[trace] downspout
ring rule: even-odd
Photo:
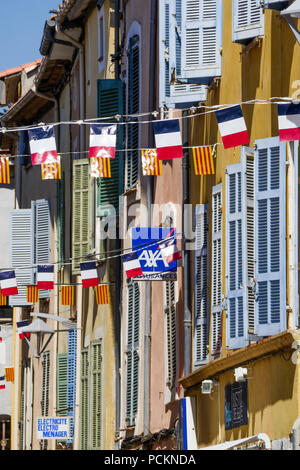
[[[55,122],[58,122],[59,120],[59,111],[58,102],[57,98],[53,97],[50,97],[47,95],[38,91],[37,92],[36,86],[35,84],[32,88],[32,90],[34,93],[36,95],[46,100],[54,102],[55,106],[55,114],[54,118]]]

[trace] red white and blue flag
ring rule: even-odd
[[[183,151],[181,134],[180,130],[179,119],[174,119],[172,120],[168,120],[153,122],[155,138],[156,145],[157,155],[158,160],[168,160],[178,158],[183,158]]]
[[[122,260],[126,274],[127,278],[129,279],[133,277],[137,277],[142,275],[143,273],[141,266],[139,261],[137,252],[132,252],[122,256]]]
[[[25,335],[28,337],[26,338],[30,338],[30,332],[24,332],[26,333],[20,332],[19,333],[19,328],[21,328],[29,325],[29,322],[26,320],[25,320],[16,323],[18,332],[19,334],[19,338],[21,339],[25,339]]]
[[[44,126],[36,129],[28,130],[31,156],[32,161],[32,165],[39,165],[43,164],[56,163],[58,162],[58,158],[53,126],[49,125],[50,126]]]
[[[0,390],[3,389],[5,389],[5,376],[0,376]]]
[[[286,103],[278,104],[278,117],[279,137],[280,141],[289,141],[300,140],[300,104]]]
[[[240,105],[236,105],[231,107],[219,110],[215,112],[224,147],[225,148],[229,148],[244,145],[249,143],[249,137],[241,107]]]
[[[37,285],[38,289],[45,289],[49,290],[54,289],[54,266],[52,265],[38,265],[37,268]]]
[[[0,275],[0,283],[1,291],[2,295],[6,297],[7,296],[18,295],[18,290],[16,278],[15,273],[15,271],[7,271],[5,272],[1,272]]]
[[[81,276],[82,280],[82,286],[85,287],[90,287],[97,286],[98,284],[98,277],[96,264],[95,260],[91,262],[86,262],[80,263]]]
[[[117,125],[110,125],[96,124],[90,126],[90,138],[89,157],[92,158],[100,157],[103,158],[115,158],[116,145],[117,135]]]
[[[176,243],[174,238],[173,237],[168,240],[164,241],[159,245],[163,258],[164,259],[166,263],[170,264],[173,262],[182,258],[181,253],[178,251]]]

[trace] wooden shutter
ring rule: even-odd
[[[256,140],[255,165],[255,275],[256,286],[255,333],[259,336],[268,336],[276,334],[286,329],[286,143],[279,143],[279,137]]]
[[[116,156],[115,159],[111,159],[111,178],[98,178],[97,182],[98,186],[97,205],[97,216],[103,216],[112,215],[110,206],[114,206],[117,213],[119,209],[119,197],[123,192],[124,156],[124,152],[116,152]],[[123,101],[124,85],[121,80],[109,79],[98,80],[98,117],[109,117],[119,114],[123,114],[124,108]],[[119,125],[117,132],[117,149],[123,149],[123,132],[124,125]],[[108,122],[113,122],[115,119],[110,118]]]
[[[75,258],[72,265],[73,273],[77,275],[80,271],[80,263],[85,255],[88,254],[92,247],[92,185],[90,173],[89,159],[73,160],[73,201],[72,224],[72,257]]]
[[[227,348],[232,349],[240,348],[247,345],[247,323],[245,313],[245,293],[244,288],[246,284],[244,268],[244,262],[245,244],[243,220],[245,208],[244,205],[244,187],[242,187],[242,165],[239,163],[227,166],[226,171],[226,295],[228,303],[226,329],[226,342]]]
[[[10,244],[10,262],[11,268],[15,269],[16,276],[18,287],[18,296],[10,296],[9,303],[12,306],[27,306],[27,293],[26,286],[33,284],[33,268],[30,267],[34,265],[34,230],[32,210],[30,209],[18,209],[10,212],[9,224]],[[26,269],[20,269],[25,265]]]
[[[68,403],[67,402],[67,390],[68,378],[67,374],[68,368],[68,354],[64,353],[59,353],[57,356],[57,401],[56,406],[57,412],[56,410],[58,416],[66,416],[67,414]]]
[[[128,287],[128,310],[127,341],[127,384],[126,388],[127,392],[126,397],[126,419],[129,425],[134,425],[135,416],[138,410],[138,400],[139,378],[139,357],[138,353],[140,328],[140,294],[139,287],[137,282],[132,282]]]
[[[70,443],[73,442],[74,430],[75,407],[76,393],[76,362],[77,334],[77,329],[72,329],[68,331],[68,352],[67,375],[67,409],[68,407],[67,416],[71,416],[70,427],[70,439],[66,442]]]
[[[80,385],[80,412],[79,416],[80,436],[80,450],[88,450],[88,446],[89,414],[89,350],[84,348],[81,352],[81,362]]]
[[[62,179],[57,181],[57,236],[58,238],[56,244],[59,264],[58,262],[58,270],[60,270],[65,259],[65,174],[66,173],[62,172]]]
[[[46,351],[43,355],[42,364],[42,390],[41,409],[41,413],[42,417],[47,417],[49,414],[49,394],[50,386],[49,388],[50,382],[50,352]],[[40,443],[41,450],[47,450],[48,441],[43,439]]]
[[[38,265],[46,264],[50,263],[50,211],[49,204],[48,200],[44,199],[44,200],[31,201],[31,205],[34,221],[34,264]],[[39,290],[39,296],[41,299],[50,297],[50,290]],[[36,271],[35,273],[35,279],[36,277]]]
[[[222,320],[221,316],[222,312],[222,214],[221,210],[222,202],[222,183],[213,187],[212,192],[212,260],[211,264],[212,276],[212,293],[211,297],[212,301],[211,314],[211,353],[212,359],[220,356],[222,341],[221,335],[222,335]]]
[[[256,36],[264,34],[264,16],[263,9],[258,5],[257,0],[233,0],[232,4],[233,18],[233,41],[235,42],[246,43]]]
[[[91,400],[90,407],[91,411],[90,426],[90,435],[91,437],[90,442],[90,446],[91,450],[100,450],[102,442],[102,341],[97,341],[90,344],[90,349],[91,359],[90,364],[91,372],[90,370],[91,378]]]
[[[194,370],[208,361],[208,357],[209,325],[209,301],[208,288],[209,270],[208,247],[208,204],[196,205],[194,211],[194,230],[196,233],[196,244],[194,254]]]
[[[176,347],[177,343],[176,338],[176,302],[175,281],[164,281],[164,305],[165,327],[166,349],[166,356],[167,360],[166,369],[166,384],[171,391],[174,387],[176,382],[177,370],[177,354]]]

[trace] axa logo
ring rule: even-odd
[[[158,267],[158,263],[161,262],[163,263],[165,267],[169,266],[167,262],[163,259],[162,255],[161,250],[151,251],[147,250],[143,250],[139,257],[139,261],[142,262],[143,268],[156,268]]]

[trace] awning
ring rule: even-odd
[[[257,442],[262,441],[263,441],[265,449],[271,450],[271,443],[270,439],[267,434],[261,433],[254,436],[244,438],[237,440],[224,442],[224,443],[207,447],[198,449],[201,450],[230,450],[240,446]]]
[[[292,4],[285,9],[281,11],[280,15],[291,15],[291,16],[296,18],[300,18],[300,0],[295,0]]]

